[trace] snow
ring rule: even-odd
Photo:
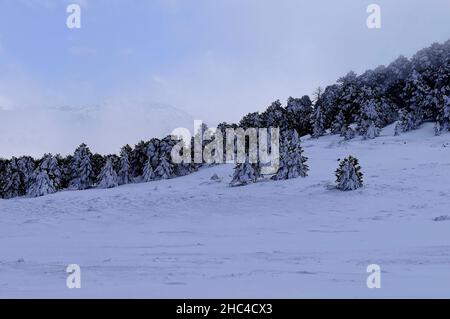
[[[427,122],[421,129],[395,136],[393,126],[386,127],[377,139],[363,141],[361,137],[345,142],[338,136],[326,136],[319,139],[303,139],[303,145],[310,169],[308,177],[282,181],[263,181],[243,187],[229,187],[234,165],[213,166],[183,177],[140,184],[131,184],[107,190],[66,191],[35,199],[21,198],[0,201],[0,297],[59,297],[64,298],[131,297],[180,298],[249,297],[257,298],[362,297],[374,298],[389,297],[450,298],[450,212],[448,207],[450,195],[450,133],[434,136],[433,125]],[[335,172],[340,160],[349,155],[357,156],[364,175],[364,187],[352,192],[341,192],[334,188]],[[82,289],[67,289],[65,268],[70,264],[80,264]],[[368,264],[379,264],[382,271],[380,289],[368,289],[366,285]],[[220,179],[211,181],[215,173]]]

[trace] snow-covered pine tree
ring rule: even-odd
[[[442,105],[442,106],[439,110],[435,130],[436,135],[440,135],[442,131],[448,131],[450,128],[450,96],[444,95],[442,99],[443,100]]]
[[[3,190],[5,178],[6,165],[7,167],[8,162],[6,159],[0,158],[0,198],[4,198],[3,194]]]
[[[52,182],[55,189],[57,190],[61,189],[62,179],[62,172],[58,162],[58,158],[57,157],[52,155],[53,154],[45,154],[41,161],[39,165],[39,171],[43,171],[47,173],[48,176]]]
[[[89,189],[94,183],[94,174],[91,161],[92,154],[87,145],[83,143],[76,149],[72,159],[70,167],[72,174],[72,179],[70,183],[70,187],[80,190]]]
[[[308,95],[306,95],[301,98],[295,98],[289,97],[287,103],[286,109],[287,113],[287,117],[289,124],[289,129],[295,129],[301,136],[306,135],[312,133],[312,127],[311,118],[313,111],[312,102]]]
[[[337,134],[344,135],[345,132],[347,127],[346,128],[345,118],[343,113],[341,109],[338,114],[333,121],[331,125],[331,130],[332,134]]]
[[[312,116],[312,137],[314,138],[318,138],[324,134],[326,130],[325,125],[325,118],[324,114],[322,110],[322,105],[318,104],[320,105],[316,105]]]
[[[357,159],[354,157],[350,156],[341,161],[339,166],[335,173],[336,173],[336,177],[337,189],[344,191],[350,191],[362,187],[363,183],[363,175]]]
[[[260,117],[261,121],[259,127],[264,127],[268,128],[273,127],[273,128],[278,127],[280,131],[284,131],[288,126],[288,119],[287,110],[284,108],[279,100],[277,100],[270,105],[266,110],[266,111],[262,113]]]
[[[292,130],[288,130],[282,134],[280,150],[280,166],[278,172],[271,178],[275,180],[280,180],[291,179],[299,177],[306,177],[309,169],[308,165],[306,164],[307,160],[307,157],[303,156],[303,150],[301,146],[301,141],[299,136],[297,132]]]
[[[133,177],[138,177],[142,175],[144,166],[148,158],[147,152],[147,148],[149,144],[149,143],[142,141],[141,141],[137,144],[136,144],[132,152],[130,159],[130,164],[132,171]]]
[[[30,186],[32,182],[35,168],[35,162],[33,158],[29,156],[23,156],[17,159],[17,165],[23,187],[24,187],[23,192],[26,192]]]
[[[94,184],[98,184],[99,180],[97,178],[100,174],[102,169],[106,163],[106,156],[100,155],[102,154],[95,153],[90,157],[91,159],[92,175],[94,176],[93,183]]]
[[[405,107],[399,113],[399,123],[398,121],[399,129],[397,130],[404,132],[417,129],[422,123],[430,101],[428,101],[429,95],[429,87],[424,81],[420,73],[413,69],[412,75],[407,80],[402,95],[406,102]]]
[[[157,179],[169,179],[174,177],[174,167],[173,163],[171,163],[169,159],[167,159],[165,155],[160,160],[160,161],[154,172],[155,174]]]
[[[101,171],[97,179],[98,181],[98,187],[101,188],[113,188],[118,186],[118,180],[117,175],[114,169],[113,164],[111,157],[107,157],[106,162]]]
[[[33,181],[27,193],[29,197],[38,197],[47,195],[55,193],[57,190],[53,182],[50,178],[46,170],[40,170],[40,168],[39,168],[35,171]]]
[[[156,175],[153,169],[150,158],[149,158],[144,167],[143,174],[143,180],[144,182],[148,182],[152,181],[156,179]]]
[[[378,118],[377,105],[376,101],[373,98],[368,100],[364,101],[359,118],[358,129],[361,135],[366,139],[373,139],[379,136],[379,132],[380,130],[377,124],[379,120]]]
[[[132,150],[131,148],[128,144],[121,148],[120,155],[119,168],[118,177],[118,181],[119,185],[123,185],[127,184],[131,182],[131,178],[130,157]]]
[[[9,199],[12,198],[25,195],[25,187],[21,180],[20,174],[17,163],[17,160],[14,156],[8,163],[5,168],[4,176],[2,193],[3,198]]]
[[[150,140],[147,147],[147,159],[150,159],[152,166],[152,167],[156,167],[158,165],[160,156],[160,148],[161,140],[157,139],[158,138],[154,138]]]
[[[260,166],[256,163],[250,163],[248,157],[244,163],[239,163],[235,166],[232,180],[229,185],[233,187],[238,186],[243,186],[252,183],[256,182],[261,176],[261,171]]]

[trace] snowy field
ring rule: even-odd
[[[372,298],[387,297],[450,297],[450,133],[435,138],[432,123],[418,130],[395,137],[392,126],[383,130],[381,137],[370,141],[353,140],[345,143],[337,135],[304,141],[305,155],[309,157],[310,172],[308,177],[288,181],[262,182],[244,187],[228,187],[233,166],[229,165],[206,168],[192,175],[171,180],[129,185],[109,190],[67,191],[36,199],[0,200],[0,297],[47,297],[78,298],[117,297],[168,298],[255,297],[259,298],[350,297]],[[340,159],[351,154],[359,158],[364,175],[364,188],[351,192],[333,190],[334,172]],[[366,285],[366,266],[374,263],[382,266],[381,289],[368,289]],[[80,264],[82,289],[67,289],[65,270],[68,264]],[[209,180],[214,173],[222,177],[221,181]]]

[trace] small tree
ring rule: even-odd
[[[32,183],[28,191],[28,196],[33,197],[37,197],[44,196],[50,194],[55,193],[57,190],[53,182],[50,178],[47,172],[47,171],[38,169],[35,173],[34,181]]]
[[[252,183],[256,182],[261,176],[261,172],[260,167],[257,163],[250,163],[247,157],[245,163],[241,163],[237,164],[234,170],[232,181],[231,180],[230,185],[234,187],[237,186],[243,186]]]
[[[105,164],[101,170],[101,171],[98,177],[98,182],[99,180],[98,187],[101,188],[113,188],[118,186],[117,175],[113,167],[112,160],[110,157],[108,157]]]
[[[336,172],[336,181],[338,189],[344,191],[350,191],[362,187],[363,183],[363,175],[357,159],[351,156],[340,162],[340,164]]]
[[[309,169],[306,163],[307,157],[303,157],[303,150],[301,146],[301,141],[296,131],[289,131],[283,134],[280,150],[280,167],[276,175],[273,176],[272,179],[277,180],[282,180],[295,178],[300,177],[306,177]]]
[[[122,185],[127,184],[131,182],[131,178],[130,173],[131,173],[130,160],[130,156],[132,152],[131,146],[127,145],[123,147],[122,148],[120,154],[120,159],[119,166],[120,164],[118,175],[118,181],[120,185]]]

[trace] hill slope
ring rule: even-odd
[[[354,140],[343,143],[337,135],[304,141],[305,155],[309,157],[310,176],[303,179],[275,182],[262,182],[245,187],[228,188],[233,166],[225,165],[204,169],[192,175],[171,180],[129,185],[110,190],[96,190],[63,192],[37,199],[0,200],[0,297],[324,297],[450,297],[449,283],[450,279],[450,213],[448,209],[450,189],[450,133],[435,138],[432,125],[426,124],[419,130],[394,137],[392,125],[384,129],[380,138],[368,141]],[[341,192],[333,189],[337,159],[350,154],[359,157],[365,177],[365,187],[353,192]],[[73,263],[80,264],[82,271],[82,289],[67,290],[65,267]],[[366,267],[374,262],[382,268],[382,289],[366,288]],[[215,172],[223,179],[219,183],[209,180]]]

